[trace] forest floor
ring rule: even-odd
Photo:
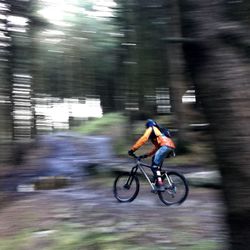
[[[61,189],[47,190],[36,190],[18,192],[17,189],[8,188],[2,193],[5,197],[5,202],[1,205],[0,216],[0,250],[50,250],[54,249],[67,250],[131,250],[135,249],[144,250],[150,249],[203,250],[217,250],[226,249],[227,231],[224,221],[225,210],[220,189],[190,187],[189,197],[181,206],[166,206],[161,202],[156,194],[151,193],[148,185],[143,181],[138,196],[132,203],[120,203],[114,198],[112,188],[114,179],[114,175],[85,175],[74,180],[70,186]],[[6,175],[0,179],[4,184],[2,188],[6,186],[6,182],[17,183],[15,175]],[[30,157],[26,170],[26,176],[30,172],[31,166],[40,165],[33,160],[40,157]],[[24,170],[19,170],[19,175],[25,176]],[[45,163],[42,153],[39,160]]]
[[[1,244],[0,249],[72,249],[153,249],[222,249],[226,240],[226,231],[223,222],[224,209],[219,190],[202,188],[191,188],[188,199],[180,206],[168,207],[161,203],[157,196],[151,193],[147,185],[142,185],[140,193],[134,202],[125,204],[117,202],[113,196],[111,184],[114,179],[110,178],[108,185],[103,183],[103,180],[86,180],[72,187],[65,189],[16,194],[0,211],[0,238]]]

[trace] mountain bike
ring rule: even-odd
[[[139,192],[140,186],[138,175],[138,169],[146,179],[149,184],[151,188],[152,193],[158,194],[159,198],[164,204],[168,206],[173,205],[179,205],[185,201],[188,195],[189,189],[187,181],[183,175],[175,171],[166,171],[161,169],[161,177],[164,184],[165,191],[158,191],[156,184],[156,179],[153,174],[149,175],[145,170],[147,168],[151,169],[151,165],[149,165],[141,161],[141,158],[135,155],[134,156],[137,165],[132,167],[130,173],[120,173],[116,178],[114,182],[113,188],[113,192],[116,199],[120,202],[132,202],[137,196]]]

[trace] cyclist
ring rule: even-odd
[[[145,158],[150,156],[154,156],[152,158],[152,164],[151,169],[153,173],[156,180],[156,186],[158,191],[164,191],[165,189],[162,181],[161,174],[161,166],[165,158],[169,156],[169,154],[173,153],[175,148],[175,145],[172,139],[161,132],[161,130],[159,126],[154,120],[150,119],[148,119],[145,125],[146,125],[146,129],[144,133],[136,142],[131,148],[128,152],[129,155],[134,155],[134,152],[142,146],[150,139],[154,146],[151,151],[139,157],[141,158]]]

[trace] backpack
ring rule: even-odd
[[[156,124],[155,128],[156,126],[162,134],[167,137],[170,138],[172,137],[169,129],[164,127],[159,126],[159,124]],[[152,141],[155,137],[155,135],[154,130],[152,134],[151,132],[150,138]]]
[[[158,142],[161,146],[163,145],[167,145],[167,146],[172,148],[173,150],[176,147],[172,139],[171,138],[171,134],[169,130],[169,129],[162,127],[158,126],[156,127],[158,130],[157,135],[156,134],[154,130],[152,132],[154,133],[151,133],[151,140],[155,145],[155,140],[157,140],[157,144]],[[158,141],[157,136],[158,135],[158,137],[160,137]]]
[[[169,138],[171,138],[172,137],[169,129],[168,128],[160,127],[159,128],[159,129],[163,135],[164,135]]]

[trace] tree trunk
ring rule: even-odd
[[[9,48],[9,73],[9,77],[12,83],[12,93],[11,93],[13,109],[13,139],[18,140],[31,140],[32,124],[31,93],[31,88],[32,78],[30,73],[31,71],[31,64],[30,60],[31,56],[31,40],[30,35],[28,32],[28,23],[27,27],[24,25],[19,25],[14,22],[8,22],[7,27],[9,36],[11,37],[11,42]],[[20,17],[28,19],[29,3],[23,4],[18,2],[8,1],[11,15]],[[24,32],[20,32],[21,29]]]
[[[240,40],[244,39],[248,40],[248,33],[244,31],[242,24],[233,22],[231,17],[226,15],[227,2],[218,0],[213,1],[193,0],[182,0],[181,9],[184,35],[193,37],[197,42],[185,46],[186,56],[192,76],[200,94],[200,98],[210,124],[223,182],[223,187],[227,209],[227,220],[229,227],[229,248],[235,250],[245,250],[249,249],[250,241],[250,232],[249,228],[250,222],[250,203],[249,199],[250,195],[250,169],[249,165],[250,159],[250,93],[249,82],[250,78],[249,71],[250,67],[249,60],[241,48],[232,43],[227,37],[236,32],[241,34]]]
[[[178,42],[168,43],[167,48],[168,68],[170,80],[170,93],[172,110],[175,118],[174,122],[177,129],[178,129],[177,140],[177,150],[180,152],[185,152],[187,143],[186,130],[186,124],[187,120],[185,114],[188,112],[182,102],[182,97],[187,89],[184,73],[184,62],[183,49],[182,44]],[[180,22],[178,1],[174,0],[170,0],[168,3],[168,16],[170,17],[168,23],[168,37],[181,37],[181,31]]]
[[[3,47],[1,50],[0,55],[1,62],[0,65],[0,75],[1,79],[0,84],[0,163],[8,161],[12,158],[12,146],[11,148],[12,140],[13,128],[12,109],[13,109],[11,100],[12,86],[11,78],[9,76],[9,71],[10,67],[8,50]],[[9,46],[11,41],[10,37],[8,32],[6,32],[7,28],[7,18],[2,18],[0,22],[1,26],[0,30],[2,33],[0,40],[1,44],[4,44]],[[1,15],[7,17],[10,11],[6,2],[1,0],[0,3],[3,7],[0,12]]]

